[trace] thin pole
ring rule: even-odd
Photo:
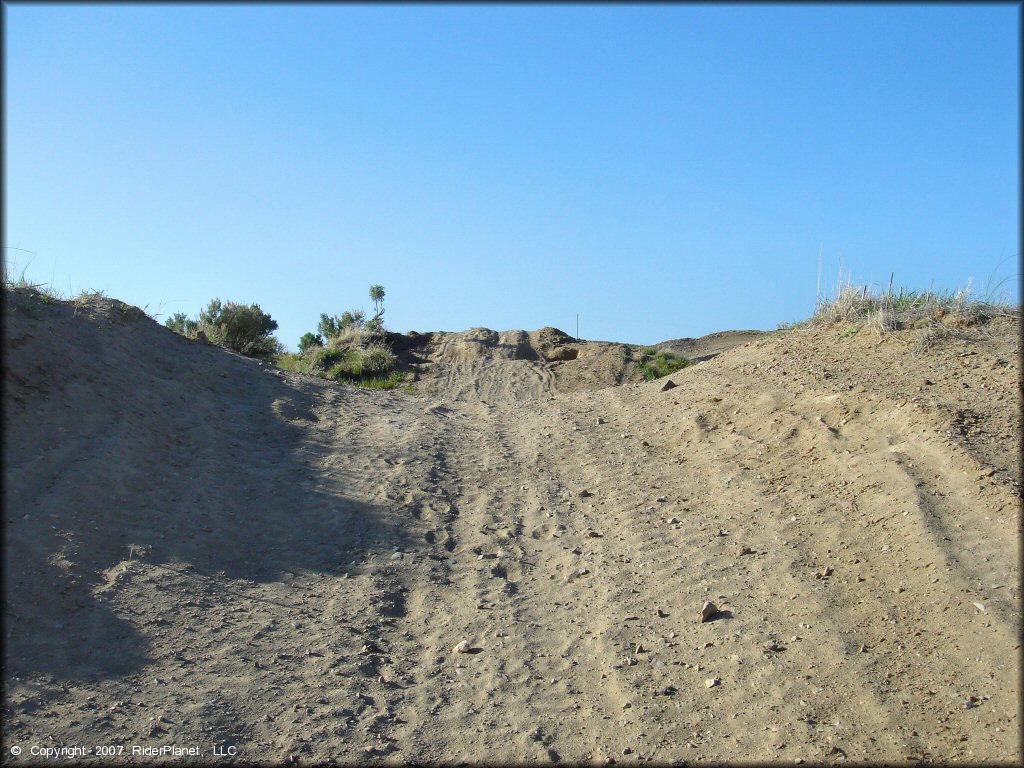
[[[820,297],[821,268],[822,263],[823,241],[819,249],[818,272],[817,290],[816,297],[816,306],[820,306],[821,302]]]
[[[579,340],[579,315],[577,312],[576,319],[576,341],[578,344]]]

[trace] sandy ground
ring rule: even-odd
[[[427,334],[402,354],[417,380],[410,391],[370,392],[289,373],[178,336],[120,302],[48,303],[15,292],[4,305],[4,762],[64,762],[31,755],[33,749],[111,749],[114,761],[160,762],[141,748],[195,749],[199,762],[331,763],[766,762],[1017,762],[1021,759],[1020,428],[1019,326],[1005,318],[921,350],[915,332],[843,337],[839,328],[709,339],[706,361],[671,376],[676,388],[640,380],[622,345],[578,342],[554,330]],[[705,600],[720,610],[710,621],[699,620]]]

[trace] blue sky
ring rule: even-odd
[[[369,285],[385,286],[388,328],[403,331],[558,327],[586,338],[646,343],[728,329],[763,328],[809,316],[815,304],[820,252],[824,287],[834,287],[841,263],[855,281],[923,288],[1004,282],[1009,300],[1020,301],[1019,5],[304,5],[5,5],[5,257],[10,265],[66,294],[94,288],[153,312],[196,314],[212,297],[259,304],[281,324],[277,335],[293,349],[322,313],[370,307]]]

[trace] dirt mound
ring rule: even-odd
[[[660,349],[666,349],[699,362],[708,360],[724,351],[755,341],[766,336],[768,332],[750,330],[746,331],[738,330],[711,333],[698,338],[682,338],[662,342],[654,346]]]
[[[643,379],[631,357],[631,345],[576,340],[558,329],[549,327],[529,332],[521,330],[497,331],[481,328],[455,333],[442,332],[410,335],[392,339],[402,367],[412,373],[418,391],[451,399],[482,399],[486,401],[546,397],[554,392],[605,387]]]
[[[113,744],[194,748],[214,763],[214,747],[252,763],[533,761],[781,762],[1020,762],[1020,323],[1003,317],[922,346],[915,331],[877,335],[826,326],[758,337],[672,375],[677,387],[634,381],[629,346],[576,341],[554,330],[408,335],[400,354],[424,366],[417,393],[362,390],[285,372],[176,335],[119,301],[56,302],[20,291],[4,294],[4,746],[23,748]],[[720,609],[702,621],[706,601]]]

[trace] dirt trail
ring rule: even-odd
[[[1020,760],[1019,356],[1016,324],[994,320],[981,337],[911,355],[910,337],[846,338],[829,329],[752,338],[672,377],[676,389],[637,380],[618,346],[576,341],[555,333],[474,331],[430,338],[414,393],[362,391],[283,372],[175,336],[114,303],[44,306],[18,295],[5,307],[5,745],[195,745],[211,763],[214,748],[236,747],[240,759],[276,762],[568,762]],[[723,609],[713,621],[698,621],[706,599]]]

